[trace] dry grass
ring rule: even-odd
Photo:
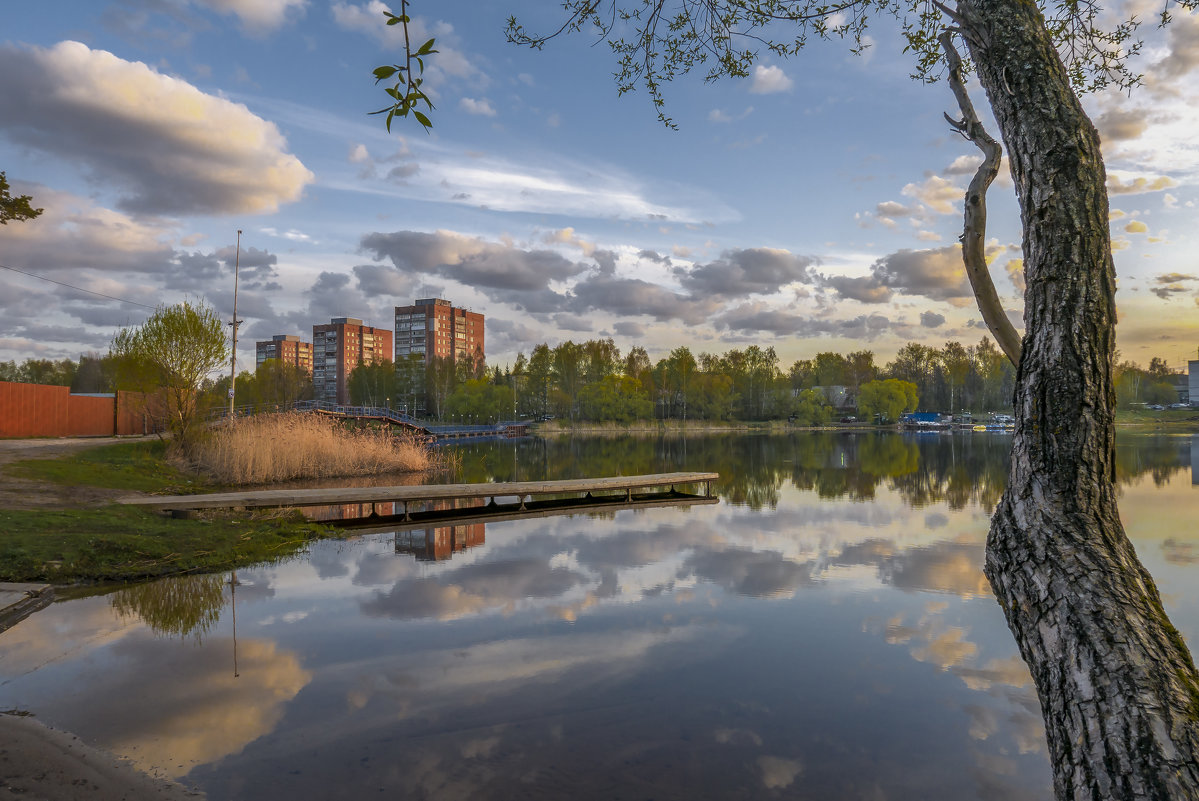
[[[291,412],[241,418],[215,429],[209,437],[195,447],[191,457],[197,468],[219,482],[229,484],[261,484],[305,478],[319,478],[399,472],[426,471],[439,465],[426,441],[416,436],[372,429],[351,430],[322,415]]]

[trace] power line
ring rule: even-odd
[[[156,310],[157,307],[138,302],[93,291],[25,271],[2,264],[0,264],[0,268],[4,269],[82,292],[104,298],[134,305],[153,310]]]

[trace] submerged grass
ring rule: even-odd
[[[96,509],[11,511],[0,512],[0,581],[65,583],[128,580],[185,573],[218,571],[283,558],[301,551],[310,540],[330,534],[326,528],[304,519],[298,512],[282,517],[240,515],[178,521],[140,508],[114,505]]]
[[[264,415],[238,419],[217,429],[194,449],[190,457],[199,471],[221,484],[258,484],[304,478],[319,478],[382,473],[426,471],[438,465],[425,439],[384,429],[348,429],[336,421],[316,414],[284,413]]]

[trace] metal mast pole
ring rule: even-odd
[[[232,342],[231,371],[230,376],[231,380],[228,394],[229,398],[229,416],[231,420],[234,414],[237,340],[237,332],[239,321],[237,317],[237,299],[239,272],[240,238],[243,230],[237,229],[237,241],[235,257],[235,284],[233,300],[233,319],[231,323],[232,329]]]

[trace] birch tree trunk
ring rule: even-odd
[[[1118,517],[1114,479],[1114,398],[1113,371],[1115,278],[1109,238],[1108,205],[1098,135],[1073,92],[1037,5],[1029,0],[957,0],[961,26],[1008,151],[1022,216],[1025,275],[1025,334],[1015,390],[1016,423],[1009,485],[995,512],[987,544],[986,572],[1034,679],[1041,702],[1058,799],[1199,799],[1199,682],[1188,647],[1167,617],[1152,578],[1140,563]]]

